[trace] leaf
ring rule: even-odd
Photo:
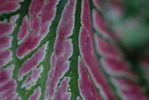
[[[142,63],[141,61],[133,63],[125,59],[121,54],[125,53],[120,51],[120,47],[115,42],[115,41],[107,27],[108,21],[105,20],[103,5],[105,3],[98,0],[11,0],[2,0],[0,6],[0,100],[144,100],[148,99],[147,70],[145,74],[144,71],[148,65],[147,60],[142,59]]]

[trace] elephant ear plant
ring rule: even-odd
[[[146,0],[140,0],[136,1],[130,0],[0,0],[0,100],[149,100],[149,61],[148,57],[149,35],[149,12],[148,14],[149,2]]]

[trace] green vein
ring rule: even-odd
[[[80,94],[79,88],[78,85],[79,74],[78,73],[78,58],[80,54],[79,45],[79,36],[81,25],[81,8],[82,10],[81,6],[82,0],[77,0],[75,12],[74,25],[73,34],[67,39],[72,39],[73,51],[72,55],[69,59],[70,63],[70,65],[69,69],[64,76],[66,76],[70,77],[69,86],[71,94],[71,96],[70,100],[77,100],[77,96],[78,97],[82,98]]]
[[[43,65],[43,72],[41,73],[41,77],[37,82],[37,84],[43,84],[39,87],[41,87],[41,95],[39,100],[44,100],[45,93],[46,89],[46,84],[48,77],[48,73],[50,69],[50,58],[52,54],[53,50],[54,52],[54,47],[56,36],[56,34],[59,22],[60,22],[61,16],[65,6],[67,4],[68,0],[60,0],[57,6],[56,12],[56,16],[55,16],[54,20],[53,20],[49,30],[50,30],[47,36],[42,40],[45,40],[49,42],[48,45],[47,49],[47,53],[45,57],[45,58],[42,63]]]

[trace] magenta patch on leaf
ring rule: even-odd
[[[41,94],[41,89],[39,87],[33,91],[35,92],[30,96],[28,100],[39,100],[39,98]]]
[[[0,88],[0,93],[4,92],[8,90],[12,87],[15,87],[15,85],[14,81],[11,80],[9,81],[5,84],[3,84]]]
[[[126,80],[119,78],[114,78],[113,81],[117,87],[119,92],[123,97],[124,98],[126,99],[124,100],[147,100],[147,98],[143,92],[143,88],[142,88],[138,85],[135,83],[131,81]]]
[[[1,37],[0,38],[0,51],[5,51],[3,50],[7,49],[11,47],[12,37],[9,36],[5,37],[7,36],[3,36]]]
[[[34,55],[33,53],[33,56],[25,61],[21,67],[18,73],[19,80],[22,80],[23,76],[29,72],[38,65],[39,65],[40,62],[44,59],[46,52],[45,53],[46,47],[46,45],[45,45],[39,49]]]
[[[16,89],[13,88],[8,90],[7,92],[4,92],[4,93],[1,98],[3,98],[3,100],[12,100],[13,97],[14,97],[15,94],[14,94],[14,92],[13,92]],[[12,94],[11,92],[13,92]],[[11,94],[10,93],[11,93]]]
[[[7,80],[10,80],[9,74],[8,70],[4,69],[6,70],[1,70],[0,73],[0,86],[5,83],[6,83]]]
[[[17,36],[19,44],[28,36],[29,32],[29,25],[28,21],[29,21],[27,17],[28,16],[25,16],[22,22],[22,24],[19,31]]]
[[[41,38],[33,35],[29,35],[29,37],[24,41],[26,42],[24,42],[17,48],[17,52],[16,53],[19,58],[23,58],[25,54],[26,54],[30,51],[36,48],[39,43],[39,39]]]
[[[102,100],[99,93],[97,92],[96,88],[93,83],[93,82],[90,77],[88,72],[86,70],[86,66],[85,68],[84,64],[82,60],[79,60],[79,75],[80,73],[79,77],[80,75],[79,82],[80,92],[83,98],[83,100]]]
[[[11,92],[11,88],[16,87],[16,85],[15,82],[13,80],[8,81],[7,83],[1,86],[0,88],[0,93],[2,93],[4,96],[3,97],[3,99],[6,98],[6,100],[10,100],[10,98],[12,98],[16,96],[16,95],[14,91],[13,92]],[[7,93],[7,95],[5,94],[5,92],[10,91],[11,93]],[[5,96],[5,97],[4,97]]]
[[[18,3],[22,0],[1,0],[0,3],[1,3],[0,10],[0,15],[2,13],[11,12],[17,10],[20,6]]]
[[[0,68],[6,64],[12,59],[11,55],[11,51],[3,51],[1,52],[0,53]]]
[[[54,47],[54,52],[51,57],[51,68],[49,72],[49,78],[47,82],[47,87],[46,96],[45,94],[46,98],[47,99],[51,98],[50,99],[54,98],[54,93],[57,91],[55,90],[60,78],[61,78],[68,69],[69,68],[69,64],[68,60],[72,53],[72,46],[71,41],[66,39],[67,37],[67,36],[71,35],[71,34],[73,27],[73,17],[75,2],[75,0],[71,0],[65,7],[62,17],[61,21],[60,19],[60,25],[59,23],[57,34],[56,40],[55,44],[56,43]]]
[[[40,14],[45,4],[46,0],[32,0],[31,5],[30,3],[29,13],[33,18],[38,16],[38,14]],[[37,8],[38,6],[38,10]]]
[[[71,96],[69,92],[68,94],[68,86],[69,78],[64,78],[57,90],[55,99],[53,100],[70,100],[70,96]]]
[[[42,15],[42,23],[47,23],[52,20],[55,14],[55,7],[58,2],[58,0],[48,0],[48,1],[45,5],[45,7],[41,10],[43,10],[42,13],[41,17]]]
[[[11,34],[14,26],[13,24],[5,23],[0,22],[0,36],[5,35]]]
[[[66,38],[72,34],[72,30],[74,26],[73,25],[74,19],[74,15],[72,14],[74,14],[75,0],[71,0],[67,6],[66,4],[66,9],[65,7],[64,11],[62,15],[62,20],[61,18],[60,23],[58,27],[58,32],[57,30],[58,34],[57,33],[58,36],[57,41],[56,42],[60,42],[65,40]],[[58,45],[55,47],[58,48]],[[56,43],[58,44],[60,43]]]

